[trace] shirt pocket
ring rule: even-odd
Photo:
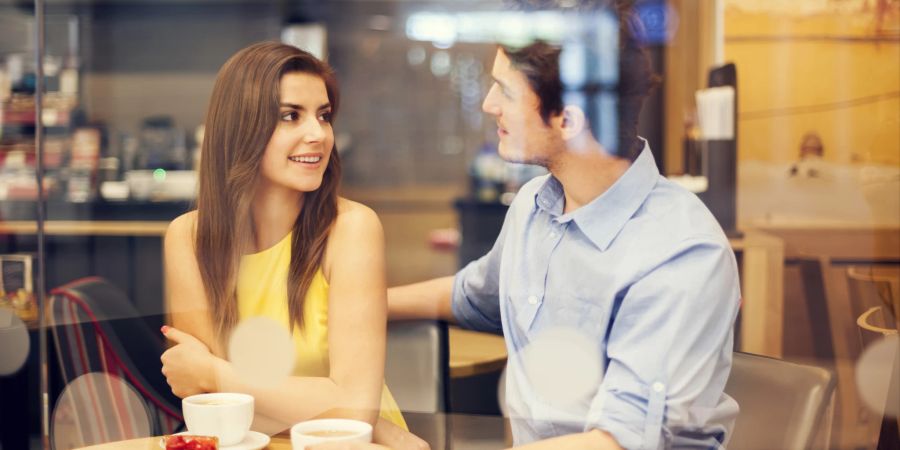
[[[601,302],[595,297],[589,298],[566,294],[558,296],[547,296],[536,305],[531,305],[527,295],[510,297],[515,309],[513,316],[515,324],[521,334],[516,333],[525,337],[525,342],[529,342],[547,331],[557,330],[561,329],[576,333],[584,338],[590,345],[590,351],[605,360],[606,334],[609,321],[610,302]]]
[[[595,340],[604,339],[609,318],[609,307],[607,302],[600,301],[595,297],[583,297],[575,295],[566,294],[545,298],[535,318],[534,330],[539,331],[543,329],[554,327],[561,327],[571,329],[576,329]]]
[[[605,332],[608,315],[606,306],[593,300],[570,295],[545,298],[536,312],[519,360],[532,392],[532,412],[556,428],[570,425],[583,428],[583,419],[601,383],[606,362],[605,353]],[[515,320],[528,320],[528,315],[523,309]]]

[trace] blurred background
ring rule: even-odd
[[[159,355],[135,354],[115,342],[123,327],[156,330],[163,322],[162,236],[169,221],[192,208],[205,112],[217,70],[235,51],[260,40],[281,40],[311,51],[335,67],[343,98],[334,133],[344,166],[343,195],[373,207],[385,225],[390,286],[449,274],[488,251],[497,235],[508,204],[521,184],[544,172],[542,168],[505,163],[497,157],[495,121],[481,112],[498,37],[522,36],[545,23],[509,10],[548,8],[564,13],[579,5],[579,1],[423,0],[47,0],[41,21],[33,1],[0,0],[0,348],[0,445],[1,449],[42,448],[42,404],[49,441],[59,449],[117,440],[86,431],[76,379],[92,365],[92,351],[100,347],[101,372],[115,374],[153,418],[145,436],[170,430],[177,416],[141,387],[154,381],[126,375]],[[644,27],[641,38],[662,83],[645,102],[640,125],[662,173],[696,193],[708,205],[730,237],[741,267],[743,299],[735,349],[829,369],[834,375],[834,400],[819,427],[822,448],[862,449],[897,443],[896,406],[888,394],[900,299],[900,0],[637,0],[634,7]],[[94,314],[138,320],[97,334],[98,343],[81,342],[57,330],[83,312],[65,312],[64,293],[38,295],[87,277],[103,277],[128,309]],[[497,341],[460,341],[451,334],[446,411],[486,415],[500,415],[495,393],[502,363],[453,373],[454,352],[497,347]],[[42,296],[49,315],[45,350],[41,351],[37,303]],[[37,131],[42,132],[43,198],[38,197]],[[38,248],[37,206],[46,208],[42,253]],[[43,103],[38,121],[35,90],[39,65],[43,75]],[[37,30],[44,28],[44,48],[39,50]],[[106,364],[108,354],[118,354],[116,364]]]

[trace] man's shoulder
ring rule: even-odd
[[[727,238],[719,223],[706,206],[695,194],[661,176],[659,181],[648,196],[643,206],[635,218],[644,223],[644,234],[648,236],[655,235],[673,244],[680,242],[693,241],[705,241],[711,244],[727,246],[728,242]]]
[[[530,207],[533,205],[534,197],[546,183],[551,175],[550,174],[546,174],[535,177],[523,184],[516,194],[510,206],[512,208]]]
[[[548,172],[548,174],[540,175],[533,178],[524,184],[519,190],[517,197],[521,196],[522,194],[526,194],[533,197],[543,186],[551,176]]]

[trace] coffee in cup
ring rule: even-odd
[[[182,400],[182,407],[185,423],[190,434],[217,437],[222,446],[234,445],[241,442],[249,430],[254,418],[254,399],[251,395],[236,393],[207,393],[187,397]]]
[[[327,442],[357,442],[370,443],[372,439],[372,426],[368,423],[350,419],[317,419],[298,423],[291,428],[291,438],[292,450],[305,450],[307,446]]]

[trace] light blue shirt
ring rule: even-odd
[[[597,428],[609,432],[624,449],[690,448],[718,448],[725,445],[738,410],[736,402],[722,392],[730,371],[733,347],[733,327],[740,301],[738,269],[728,241],[714,217],[696,196],[660,176],[648,146],[619,180],[597,199],[565,215],[563,186],[551,174],[535,178],[522,187],[510,207],[499,236],[491,251],[456,274],[451,306],[456,320],[465,328],[504,333],[508,351],[506,402],[516,445]]]

